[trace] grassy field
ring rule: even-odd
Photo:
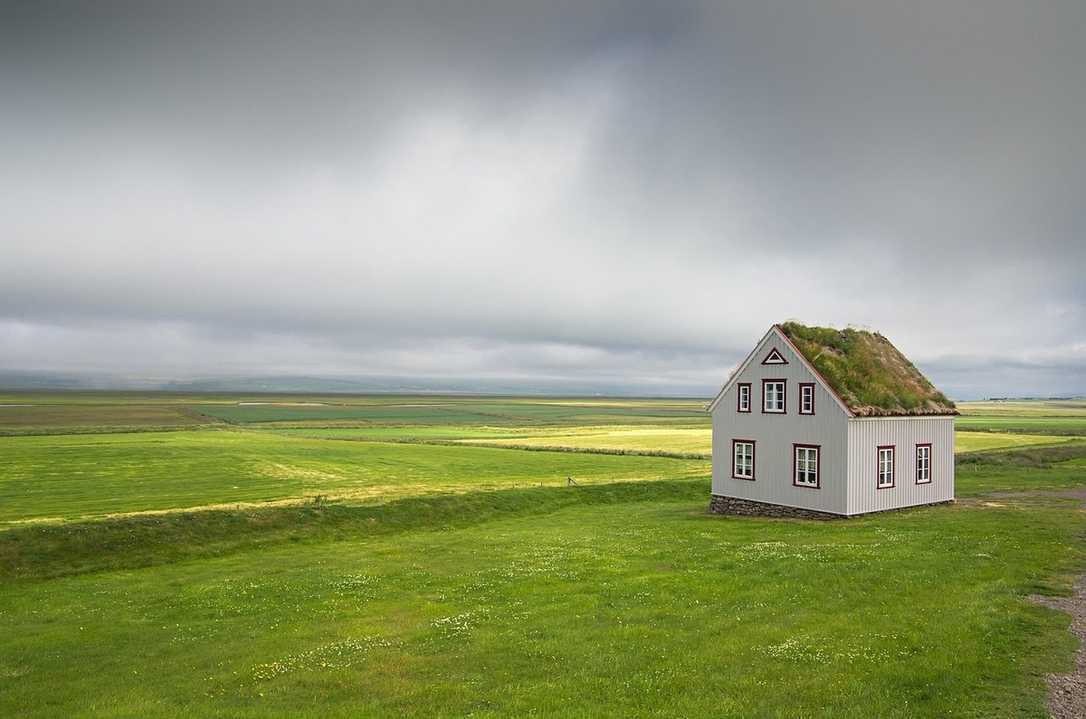
[[[1086,400],[1045,401],[1037,400],[962,402],[958,407],[962,414],[956,421],[956,428],[960,431],[972,430],[1057,435],[1086,436]]]
[[[707,516],[709,462],[635,452],[699,453],[709,438],[700,402],[640,400],[159,396],[88,394],[65,404],[63,394],[9,397],[54,408],[44,424],[0,422],[0,450],[0,668],[0,716],[405,716],[1044,717],[1044,674],[1069,668],[1074,645],[1065,616],[1027,602],[1030,593],[1063,593],[1085,567],[1086,442],[1043,432],[961,431],[956,504],[828,523]],[[74,418],[102,407],[120,432],[102,433]],[[163,409],[195,420],[165,432],[159,420]],[[567,451],[527,451],[475,444],[536,444]],[[334,403],[339,416],[314,416]]]
[[[433,427],[324,427],[277,429],[283,435],[321,439],[356,440],[360,441],[458,443],[480,446],[543,449],[593,450],[668,455],[683,458],[710,458],[712,449],[711,429],[707,427],[642,426],[611,425],[599,427],[536,427],[514,428],[457,426]],[[996,431],[978,428],[974,431],[959,431],[955,438],[955,452],[964,452],[1028,446],[1057,444],[1075,440],[1074,436]]]
[[[1022,400],[980,401],[959,403],[958,408],[963,415],[972,416],[1001,416],[1014,418],[1033,417],[1059,417],[1086,418],[1086,398],[1077,400]]]
[[[512,449],[391,443],[330,441],[243,430],[222,429],[191,432],[24,436],[3,438],[4,471],[0,476],[0,527],[5,523],[86,517],[137,511],[180,509],[210,505],[307,499],[320,495],[355,501],[380,501],[420,494],[565,484],[570,476],[579,484],[708,476],[710,463],[667,458],[536,452],[529,457]]]
[[[192,520],[162,518],[95,523],[75,533],[55,527],[14,529],[0,535],[0,571],[9,570],[0,588],[0,711],[6,715],[455,716],[661,716],[992,717],[1043,716],[1043,672],[1067,665],[1072,645],[1064,617],[1023,601],[1030,591],[1066,591],[1067,576],[1084,565],[1079,536],[1086,526],[1075,501],[1035,495],[1038,488],[1086,488],[1086,461],[1077,458],[1048,468],[979,463],[963,475],[960,505],[830,523],[714,518],[705,515],[705,480],[496,491],[402,501],[371,508],[337,505],[310,510],[303,521],[292,508],[253,510],[238,532],[239,512],[216,512],[196,521],[207,535],[192,532]],[[1035,492],[986,503],[991,487]],[[269,527],[289,527],[288,534],[250,547]],[[91,566],[70,566],[73,557],[83,557]]]
[[[972,431],[958,431],[955,435],[955,449],[956,453],[1029,446],[1034,445],[1051,445],[1077,441],[1075,437],[1038,434],[1028,434],[1013,432]]]

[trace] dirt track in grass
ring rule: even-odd
[[[1053,719],[1080,719],[1086,716],[1086,573],[1076,581],[1073,595],[1068,597],[1031,596],[1030,599],[1037,604],[1068,613],[1072,617],[1070,631],[1078,637],[1080,644],[1076,654],[1075,665],[1072,671],[1064,674],[1050,674],[1046,677],[1049,689],[1049,711]],[[1052,493],[1061,496],[1073,496],[1083,500],[1083,505],[1086,509],[1086,490],[1074,490],[1067,492]]]

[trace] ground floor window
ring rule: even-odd
[[[921,484],[930,483],[931,479],[931,443],[916,444],[916,483]]]
[[[880,446],[877,450],[878,454],[877,469],[877,487],[880,489],[893,487],[895,483],[894,478],[894,458],[895,450],[894,446]]]
[[[811,488],[819,488],[820,484],[819,470],[820,466],[820,446],[814,445],[794,444],[793,485]]]
[[[752,440],[747,440],[733,439],[733,478],[752,480],[754,479],[755,456],[755,442]]]

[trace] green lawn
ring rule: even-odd
[[[247,402],[228,404],[197,405],[196,409],[204,414],[234,423],[338,423],[436,425],[462,424],[467,425],[492,425],[516,427],[539,424],[587,424],[644,422],[651,423],[703,423],[707,421],[702,400],[647,400],[559,401],[542,399],[427,397],[423,398],[368,398],[345,402]]]
[[[319,439],[326,439],[399,442],[404,441],[434,442],[455,441],[467,439],[492,440],[532,436],[545,429],[517,427],[498,427],[451,424],[433,426],[429,425],[353,426],[313,426],[275,427],[272,431],[281,435]]]
[[[963,402],[958,404],[958,409],[963,415],[992,416],[1002,416],[1015,418],[1030,417],[1071,417],[1086,418],[1086,398],[1077,400],[1020,400]]]
[[[138,511],[175,509],[236,503],[297,500],[321,494],[360,501],[380,501],[412,495],[545,484],[565,484],[568,476],[580,484],[648,480],[709,475],[710,463],[667,458],[543,452],[527,453],[509,449],[323,440],[261,432],[222,429],[186,432],[27,436],[0,438],[3,471],[0,475],[0,524],[20,521],[71,518]]]
[[[708,460],[584,452],[708,451],[707,421],[695,401],[507,398],[120,396],[86,393],[65,404],[65,395],[16,395],[51,408],[48,423],[0,419],[0,432],[34,435],[0,437],[0,717],[104,716],[370,717],[675,716],[768,717],[1046,717],[1044,675],[1069,669],[1075,644],[1064,615],[1030,604],[1030,593],[1065,593],[1086,564],[1086,513],[1067,490],[1086,491],[1086,443],[1039,432],[958,432],[957,504],[829,522],[707,516]],[[205,423],[203,428],[160,432],[162,411]],[[565,448],[553,452],[476,446],[471,443]],[[126,432],[79,434],[108,425]],[[1007,421],[1052,420],[1032,414]]]
[[[98,431],[192,427],[198,425],[216,423],[215,418],[204,416],[188,407],[165,405],[126,405],[48,404],[28,405],[24,403],[13,403],[7,406],[0,402],[0,435],[51,433],[61,430]]]
[[[995,431],[1058,435],[1086,435],[1086,417],[1018,417],[996,416],[969,416],[958,417],[955,421],[955,425],[958,430],[966,430]]]
[[[20,537],[25,574],[0,585],[0,714],[8,716],[474,716],[985,717],[1044,716],[1043,672],[1068,665],[1072,644],[1065,617],[1025,602],[1027,593],[1066,588],[1068,573],[1082,569],[1086,519],[1075,503],[1055,497],[982,502],[991,481],[1004,490],[1086,486],[1086,466],[1081,458],[1046,469],[979,463],[961,478],[965,502],[834,523],[707,517],[705,480],[479,493],[342,510],[333,533],[298,534],[278,542],[201,557],[205,544],[188,547],[192,554],[140,567],[146,549],[183,535],[181,519],[141,525],[151,535],[129,545],[108,546],[121,567],[52,577],[34,575],[73,536],[56,527],[9,530]],[[126,534],[100,522],[87,531]]]
[[[1051,445],[1077,441],[1075,437],[1069,436],[1037,435],[1019,433],[982,431],[956,431],[955,436],[955,449],[956,453],[1029,446],[1034,445]]]
[[[958,429],[1058,435],[1086,435],[1086,400],[1041,401],[970,402],[958,404],[962,415],[955,421]]]
[[[712,431],[707,427],[620,425],[570,427],[484,427],[448,425],[439,427],[423,426],[363,427],[324,427],[275,429],[278,434],[319,439],[374,441],[456,442],[472,445],[518,448],[593,450],[638,453],[656,453],[689,457],[710,457],[712,449]],[[959,431],[955,438],[955,452],[963,452],[1061,443],[1074,440],[1074,436],[987,431]]]

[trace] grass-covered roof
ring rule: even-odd
[[[957,414],[954,403],[941,392],[881,334],[858,330],[806,326],[795,322],[787,322],[778,326],[856,416],[896,416]]]

